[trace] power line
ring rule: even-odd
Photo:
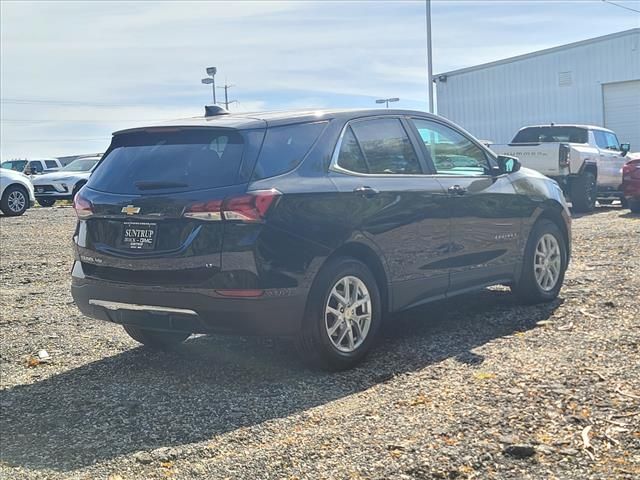
[[[24,119],[12,119],[0,118],[0,122],[9,123],[31,123],[35,124],[48,123],[73,123],[106,124],[128,122],[158,122],[166,120],[166,118],[162,119],[134,119],[130,118],[122,119],[95,120],[91,119],[44,119],[40,118]]]
[[[619,4],[609,0],[601,0],[605,3],[633,12],[640,13],[640,10],[638,10]]]
[[[156,106],[161,105],[156,103],[117,103],[95,102],[91,102],[67,100],[34,99],[27,98],[0,98],[0,103],[5,104],[30,105],[45,105],[68,106],[80,106],[103,107],[123,107],[146,106]]]
[[[23,143],[27,142],[32,143],[36,142],[39,143],[62,142],[76,142],[103,141],[107,143],[110,141],[110,138],[101,137],[99,138],[87,138],[65,139],[29,139],[3,140],[3,143]]]

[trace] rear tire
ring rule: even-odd
[[[578,213],[585,213],[593,211],[595,207],[597,192],[597,187],[596,176],[590,171],[586,171],[578,177],[573,179],[571,186],[571,200],[574,211]]]
[[[167,350],[186,340],[191,334],[187,332],[174,332],[153,330],[145,329],[129,325],[123,325],[124,329],[129,336],[146,347],[155,350]]]
[[[525,250],[520,278],[511,289],[515,293],[522,303],[533,304],[552,301],[557,297],[562,286],[567,265],[567,249],[564,237],[558,226],[549,220],[543,219],[535,224],[529,236]]]
[[[50,207],[54,205],[56,201],[55,199],[47,198],[37,198],[37,203],[43,207]]]
[[[19,216],[25,213],[25,212],[29,207],[29,195],[26,189],[20,185],[12,185],[6,188],[0,200],[0,210],[7,216]]]
[[[640,213],[640,199],[629,199],[628,202],[628,207],[632,213]]]
[[[347,257],[340,257],[331,260],[322,268],[314,282],[308,298],[306,311],[301,331],[295,339],[295,346],[302,359],[315,368],[331,371],[346,370],[361,362],[373,345],[381,323],[382,315],[379,289],[375,278],[367,266],[360,261]]]

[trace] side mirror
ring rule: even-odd
[[[504,156],[500,155],[497,159],[498,165],[498,174],[507,174],[511,173],[516,172],[521,169],[521,164],[517,158],[508,156]]]
[[[623,158],[630,150],[630,143],[623,143],[621,144],[620,145],[620,150],[622,154]]]

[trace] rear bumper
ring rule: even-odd
[[[299,331],[306,303],[306,293],[296,289],[265,290],[264,295],[256,298],[229,298],[218,295],[213,290],[124,284],[94,279],[85,276],[80,263],[75,261],[72,273],[72,296],[80,311],[86,316],[115,323],[134,325],[150,329],[187,331],[193,333],[229,332],[248,334],[283,336],[294,335]]]
[[[623,187],[624,197],[628,199],[640,199],[640,180],[628,180],[623,183]]]
[[[35,200],[43,199],[66,200],[71,200],[73,199],[73,195],[69,194],[64,194],[52,192],[50,193],[39,193],[35,195]]]

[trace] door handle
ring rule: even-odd
[[[452,195],[463,195],[467,192],[466,188],[459,185],[453,185],[448,188],[448,193]]]
[[[371,197],[376,195],[380,192],[379,191],[371,187],[367,186],[362,186],[354,189],[354,193],[360,194],[361,195],[365,197]]]

